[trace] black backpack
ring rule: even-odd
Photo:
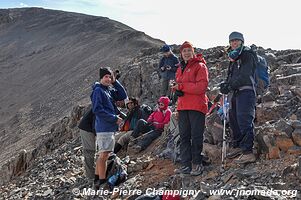
[[[108,182],[109,186],[113,188],[114,186],[118,185],[123,182],[127,179],[127,167],[116,154],[111,154],[108,159],[107,164],[107,170],[106,175]]]
[[[141,108],[148,116],[152,114],[151,113],[153,112],[153,110],[149,105],[143,104],[140,106]]]

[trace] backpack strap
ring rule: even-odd
[[[255,64],[254,72],[253,76],[251,75],[249,76],[252,84],[252,88],[255,94],[256,97],[256,83],[254,78],[256,75],[256,63]],[[256,53],[249,48],[247,46],[246,48],[245,46],[244,51],[251,53],[255,61],[255,62],[257,61],[256,57],[257,57]],[[238,59],[237,62],[239,66],[237,67],[240,68],[241,63],[241,59]],[[248,87],[244,86],[242,87],[240,87],[239,90],[249,89]],[[250,85],[249,87],[251,87]]]

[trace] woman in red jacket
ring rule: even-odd
[[[176,72],[176,85],[171,88],[176,91],[177,96],[178,94],[178,104],[177,108],[179,115],[180,148],[181,168],[174,171],[177,173],[190,174],[196,176],[201,174],[203,170],[201,151],[203,147],[203,135],[205,123],[205,116],[208,110],[206,92],[208,84],[208,72],[205,61],[201,54],[195,55],[192,45],[186,41],[180,46],[181,58],[182,60]]]

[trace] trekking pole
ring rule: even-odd
[[[227,105],[228,107],[227,102],[227,95],[223,94],[223,118],[224,116],[223,121],[223,135],[222,152],[222,169],[225,169],[226,159],[225,160],[226,156],[226,126],[228,114],[227,114],[228,112]]]

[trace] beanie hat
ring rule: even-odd
[[[106,75],[112,75],[112,74],[109,68],[102,68],[102,66],[99,70],[99,78],[101,79]]]
[[[170,51],[171,49],[169,45],[165,44],[165,46],[164,44],[160,50],[161,52],[165,53]]]
[[[163,96],[161,97],[160,97],[158,102],[161,103],[163,103],[165,105],[163,109],[166,110],[167,109],[170,102],[170,99],[168,97],[164,96]]]
[[[229,42],[236,39],[241,40],[244,44],[244,38],[242,33],[238,32],[234,32],[236,31],[232,32],[229,36]]]
[[[181,45],[180,50],[181,53],[183,49],[186,48],[191,48],[194,53],[194,49],[191,43],[187,41],[186,41]]]

